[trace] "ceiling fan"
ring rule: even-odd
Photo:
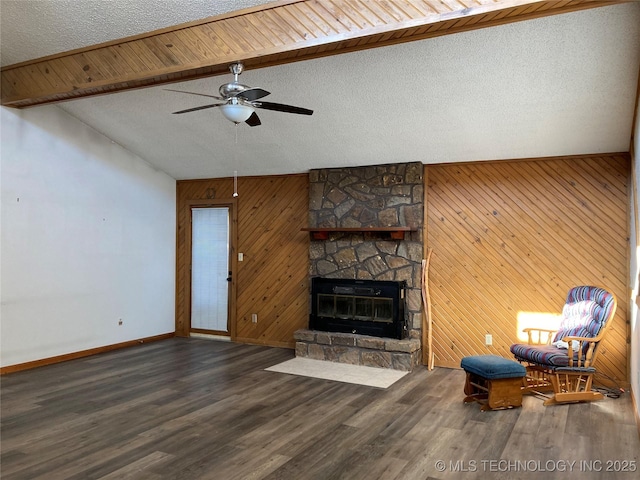
[[[202,96],[216,99],[224,103],[215,103],[173,112],[173,114],[182,114],[212,108],[219,107],[226,118],[236,124],[244,122],[253,127],[262,124],[254,109],[263,109],[295,114],[312,115],[314,110],[277,103],[258,101],[271,93],[261,88],[253,88],[239,83],[238,78],[244,69],[244,65],[239,62],[230,65],[229,69],[234,76],[233,82],[221,85],[219,89],[220,96],[170,89],[165,90]]]

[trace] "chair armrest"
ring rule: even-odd
[[[558,331],[556,330],[529,327],[522,330],[525,334],[526,332],[528,336],[528,345],[550,345],[554,334]],[[534,336],[537,336],[537,341],[534,341]]]
[[[590,367],[594,348],[599,338],[591,337],[586,337],[568,336],[561,339],[563,341],[568,343],[568,347],[569,367]],[[574,358],[575,358],[573,346],[573,341],[579,341],[579,348],[576,350],[577,358],[577,365],[575,365]],[[588,350],[584,351],[584,343],[589,344]]]
[[[562,341],[569,342],[574,341],[585,342],[597,342],[599,338],[593,337],[582,337],[572,336],[562,337]]]

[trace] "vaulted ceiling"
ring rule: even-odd
[[[0,1],[3,106],[30,108],[13,112],[20,116],[41,108],[61,108],[177,179],[227,176],[305,172],[310,168],[409,161],[431,163],[624,151],[629,147],[640,61],[640,7],[637,3],[590,1],[400,1],[293,0],[268,3],[246,0],[220,2],[166,1]],[[216,95],[218,86],[231,80],[227,65],[240,59],[247,66],[239,81],[272,92],[266,100],[314,109],[313,117],[259,110],[262,126],[232,125],[217,108],[171,116],[171,112],[213,102],[205,97],[169,92],[166,88]]]

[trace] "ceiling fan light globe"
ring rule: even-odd
[[[241,123],[246,121],[254,112],[254,108],[245,105],[237,104],[226,104],[220,106],[221,111],[225,118],[232,122],[237,123]]]

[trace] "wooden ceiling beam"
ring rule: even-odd
[[[450,1],[422,0],[283,0],[274,3],[58,54],[4,67],[0,71],[1,105],[20,108],[229,73],[228,65],[241,60],[248,69],[258,68],[423,39],[524,20],[629,1],[573,0],[555,1],[533,0],[462,0]]]

